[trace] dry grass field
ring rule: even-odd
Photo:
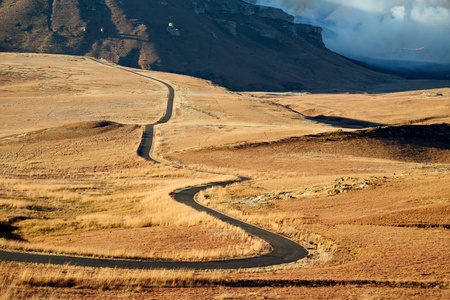
[[[156,154],[163,160],[177,165],[229,174],[217,175],[155,164],[137,157],[136,152],[142,132],[139,125],[155,122],[163,114],[166,94],[164,87],[148,79],[80,57],[1,53],[0,58],[0,201],[1,247],[61,253],[72,253],[102,257],[126,257],[173,260],[201,260],[254,255],[269,250],[267,245],[237,229],[226,225],[173,201],[168,193],[181,187],[244,176],[254,179],[222,188],[212,188],[198,195],[198,201],[231,215],[287,236],[308,248],[310,255],[302,261],[283,266],[261,269],[226,271],[132,271],[0,262],[0,289],[3,298],[94,299],[100,298],[173,299],[443,299],[449,297],[450,256],[448,251],[450,215],[450,88],[432,89],[433,82],[404,82],[397,85],[403,92],[391,92],[392,87],[352,94],[266,93],[234,93],[196,78],[159,72],[140,71],[172,84],[176,90],[174,117],[170,123],[156,125]]]
[[[1,136],[19,133],[83,121],[106,120],[129,124],[142,124],[154,121],[161,115],[165,107],[165,87],[159,85],[154,82],[123,71],[111,68],[99,68],[99,64],[86,58],[37,54],[16,54],[2,53],[0,64],[0,113],[2,124]]]
[[[14,106],[3,108],[2,124],[7,124],[6,132],[29,126],[28,130],[22,130],[20,134],[6,135],[0,139],[1,167],[1,178],[0,219],[3,237],[0,241],[1,247],[111,257],[128,257],[179,260],[206,260],[236,256],[252,255],[267,250],[267,245],[250,237],[240,230],[227,225],[175,202],[170,198],[169,193],[178,188],[216,180],[230,179],[230,176],[214,176],[157,165],[145,161],[135,155],[142,132],[138,124],[125,124],[125,116],[134,110],[142,123],[155,121],[164,110],[166,92],[147,78],[148,86],[143,83],[140,77],[82,58],[54,56],[22,55],[3,54],[2,64],[15,67],[5,67],[3,90],[12,90],[16,86],[30,86],[30,91],[18,92],[15,100],[10,93],[2,94]],[[33,88],[46,82],[50,85],[65,87],[66,72],[77,72],[70,66],[78,64],[80,69],[86,64],[86,69],[75,74],[84,94],[63,91],[47,98],[47,91]],[[111,111],[120,116],[114,121],[101,121],[106,116],[98,114],[98,107],[111,107]],[[123,104],[124,111],[120,114],[120,106],[114,108],[116,100],[106,97],[117,93],[121,97],[131,98],[129,106]],[[41,113],[35,114],[33,105],[52,107],[55,117],[48,117]],[[85,121],[86,114],[64,112],[67,107],[84,106],[91,121]],[[10,76],[9,69],[30,70],[34,77]],[[34,116],[32,125],[27,125],[27,118],[30,114]],[[118,77],[117,82],[106,82],[106,77]],[[26,103],[17,110],[13,109],[20,100]],[[46,72],[61,74],[51,78],[45,77]],[[65,99],[62,105],[58,105],[57,99]],[[43,61],[51,67],[42,67]],[[167,238],[174,242],[167,245]],[[99,75],[103,81],[95,79]]]

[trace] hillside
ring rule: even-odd
[[[173,152],[166,155],[166,159],[187,164],[207,165],[216,169],[222,168],[261,172],[275,172],[281,170],[287,174],[300,173],[304,176],[321,176],[333,174],[335,176],[346,176],[350,174],[359,174],[376,173],[384,168],[395,170],[402,164],[448,164],[450,160],[450,150],[448,123],[439,125],[413,125],[391,126],[361,130],[351,132],[339,131],[292,137],[274,141],[205,147],[205,148]]]
[[[347,155],[359,157],[369,157],[410,162],[450,163],[450,133],[448,124],[423,125],[414,125],[392,126],[375,128],[350,132],[339,131],[299,137],[293,137],[270,143],[265,142],[261,143],[235,146],[234,149],[259,148],[257,147],[277,148],[276,152],[297,153],[302,150],[301,155],[311,154],[320,155],[330,154]]]
[[[357,65],[325,48],[322,39],[320,28],[293,23],[293,17],[278,9],[253,5],[237,0],[188,1],[178,0],[156,1],[128,0],[107,0],[103,1],[83,0],[0,0],[0,13],[2,20],[0,27],[0,51],[57,53],[61,54],[86,55],[102,58],[127,66],[189,75],[211,80],[215,83],[234,90],[265,90],[276,91],[299,90],[362,90],[366,87],[391,81],[392,77],[374,72]]]

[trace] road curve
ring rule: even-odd
[[[261,256],[239,259],[199,262],[179,262],[121,259],[106,259],[76,256],[39,253],[33,252],[13,251],[0,249],[0,260],[36,263],[49,263],[59,265],[73,265],[93,267],[125,268],[130,269],[178,269],[182,268],[195,269],[231,269],[261,267],[271,266],[293,262],[306,257],[308,251],[298,244],[282,236],[230,217],[212,209],[201,205],[194,200],[194,196],[201,191],[214,186],[226,186],[233,183],[251,179],[242,177],[236,181],[219,182],[177,190],[171,193],[172,199],[191,207],[198,211],[204,212],[229,224],[241,228],[247,232],[268,242],[272,247],[272,252]],[[155,125],[165,123],[171,119],[173,108],[175,92],[171,85],[163,81],[118,66],[114,66],[95,59],[91,59],[107,66],[117,68],[160,83],[168,88],[168,99],[165,113],[156,123],[145,125],[141,141],[137,151],[138,155],[145,159],[157,163],[161,163],[151,157]]]

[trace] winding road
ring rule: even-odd
[[[251,179],[242,177],[238,181],[218,182],[177,190],[171,193],[172,198],[199,211],[206,212],[212,216],[232,225],[241,228],[247,232],[268,242],[272,247],[272,252],[260,256],[247,258],[216,261],[196,262],[179,262],[157,261],[122,259],[105,259],[76,256],[48,254],[32,252],[15,251],[0,249],[0,260],[10,261],[64,265],[76,265],[81,266],[138,269],[177,269],[181,268],[196,269],[232,269],[247,268],[271,266],[293,262],[306,257],[309,251],[291,240],[279,235],[233,218],[210,208],[201,205],[194,200],[194,196],[201,191],[214,186],[226,186],[233,183]],[[168,88],[168,99],[165,113],[156,123],[145,125],[137,154],[147,160],[157,163],[162,163],[151,157],[155,125],[165,123],[171,120],[175,95],[174,88],[169,84],[160,80],[119,66],[108,64],[99,60],[90,58],[94,61],[109,67],[117,68],[160,83]]]

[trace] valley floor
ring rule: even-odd
[[[354,298],[391,299],[444,299],[449,297],[450,258],[448,248],[450,241],[450,85],[444,82],[408,81],[398,83],[398,92],[392,87],[352,94],[271,93],[234,93],[203,80],[180,75],[138,70],[133,71],[152,76],[175,87],[174,116],[170,122],[155,126],[154,156],[168,164],[154,164],[135,155],[142,134],[141,125],[156,122],[164,112],[167,93],[164,85],[129,72],[82,57],[0,53],[0,244],[2,248],[105,257],[200,261],[253,256],[271,251],[268,244],[242,231],[175,202],[169,195],[174,189],[244,176],[253,180],[207,190],[197,195],[197,201],[230,215],[288,237],[306,247],[310,253],[307,258],[294,263],[269,268],[217,271],[167,270],[118,270],[0,262],[0,290],[3,298],[58,298],[212,299],[350,299]],[[193,168],[217,173],[195,172]]]

